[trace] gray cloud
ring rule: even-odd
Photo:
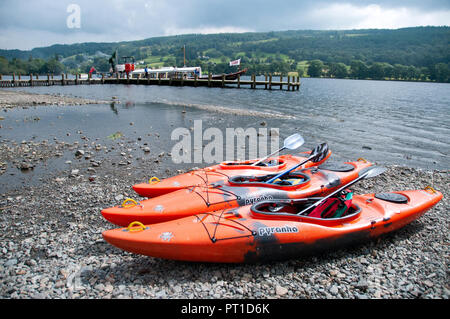
[[[304,1],[292,0],[269,1],[265,0],[192,0],[186,1],[170,0],[15,0],[13,1],[0,1],[0,48],[12,48],[29,49],[33,47],[50,45],[56,43],[69,43],[95,41],[106,42],[141,39],[150,37],[186,33],[202,33],[260,31],[299,29],[334,29],[351,28],[356,26],[393,27],[402,27],[415,22],[442,25],[448,25],[450,21],[450,2],[434,0],[430,1],[392,1],[340,0],[308,0]],[[68,5],[74,3],[81,7],[81,29],[71,29],[67,27],[66,20],[69,15],[66,10]],[[428,17],[421,20],[409,15]],[[387,16],[386,21],[380,21]]]

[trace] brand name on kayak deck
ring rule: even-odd
[[[203,130],[203,120],[195,120],[193,126],[189,129],[180,127],[173,130],[171,134],[171,141],[178,141],[172,148],[171,153],[172,161],[177,164],[182,163],[220,163],[226,161],[253,159],[260,157],[264,157],[280,148],[279,135],[279,128],[257,128],[252,127],[244,129],[242,128],[225,128],[225,135],[221,129],[214,127],[210,127]]]
[[[245,205],[253,204],[264,200],[271,200],[274,198],[270,195],[259,195],[261,196],[254,197],[250,197],[245,199]]]
[[[263,227],[258,229],[258,235],[261,236],[270,236],[274,234],[275,233],[298,233],[299,231],[297,227],[296,226],[292,226],[286,225],[285,226],[271,227]]]

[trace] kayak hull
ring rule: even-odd
[[[133,190],[139,195],[143,197],[155,197],[188,187],[203,186],[220,181],[225,181],[230,177],[240,175],[266,175],[280,172],[301,162],[306,160],[308,157],[296,156],[290,155],[282,155],[277,157],[269,158],[268,161],[273,160],[278,160],[280,164],[272,166],[250,166],[257,160],[240,162],[225,162],[202,169],[196,170],[168,178],[162,180],[154,179],[146,183],[140,183],[132,186]],[[325,162],[331,155],[331,150],[322,161],[315,163],[310,161],[301,166],[299,169],[317,166]],[[308,156],[309,152],[302,153],[302,155]],[[237,163],[242,163],[242,165],[237,165]]]
[[[375,194],[355,195],[352,204],[360,210],[347,217],[329,220],[295,215],[278,218],[254,213],[250,205],[226,211],[219,211],[195,215],[159,224],[108,230],[103,233],[104,239],[109,243],[123,250],[138,254],[159,258],[197,262],[230,263],[251,263],[294,258],[361,242],[396,230],[417,219],[441,200],[442,194],[436,191],[415,190],[396,192],[408,197],[408,203],[401,204],[389,202],[376,198]]]
[[[369,168],[372,164],[366,161],[357,161],[355,162],[346,162],[345,165],[351,167],[351,171],[334,171],[317,167],[305,169],[295,172],[304,178],[303,183],[293,186],[279,186],[275,184],[257,183],[240,184],[221,181],[210,187],[195,187],[182,189],[153,198],[143,200],[134,206],[116,206],[102,210],[103,217],[115,225],[126,227],[132,222],[136,221],[146,224],[153,224],[172,220],[201,213],[249,205],[263,200],[278,199],[296,199],[327,194],[341,186],[358,177],[364,170]]]

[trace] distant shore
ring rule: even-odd
[[[57,94],[42,94],[30,93],[22,91],[0,90],[0,109],[7,109],[24,106],[51,105],[73,105],[96,104],[109,104],[109,101],[87,99],[83,98],[70,97],[64,96]]]

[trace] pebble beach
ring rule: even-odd
[[[448,170],[426,170],[395,165],[384,165],[388,170],[378,177],[358,183],[352,188],[358,193],[386,192],[395,190],[420,189],[430,186],[443,193],[444,197],[436,206],[419,219],[399,230],[375,240],[315,255],[279,262],[247,265],[192,263],[165,260],[136,255],[117,249],[104,241],[101,234],[106,229],[117,228],[102,218],[100,212],[103,208],[119,205],[126,197],[137,198],[131,186],[153,176],[163,178],[179,174],[185,170],[170,170],[163,164],[171,160],[169,153],[156,153],[143,147],[141,152],[150,152],[150,157],[134,158],[131,154],[130,145],[119,140],[113,150],[80,133],[77,142],[66,142],[63,135],[56,140],[3,141],[0,147],[0,174],[8,174],[10,167],[26,172],[66,153],[72,157],[63,169],[51,171],[34,183],[4,187],[0,195],[0,298],[5,299],[129,299],[149,298],[156,299],[260,299],[375,299],[448,299],[450,295],[449,268],[449,190],[450,182]],[[51,104],[72,105],[107,102],[48,95],[0,91],[0,109]]]

